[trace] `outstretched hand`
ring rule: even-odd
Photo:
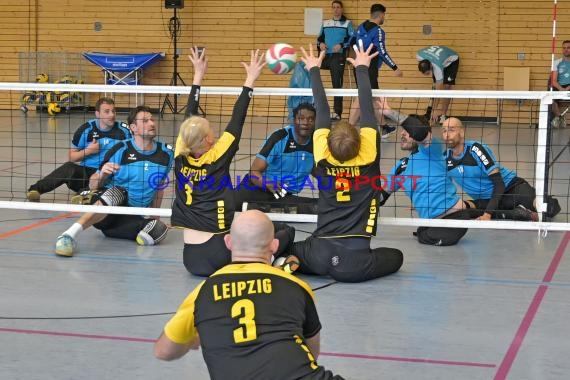
[[[309,46],[309,54],[302,46],[300,49],[302,53],[301,59],[305,64],[306,70],[309,71],[314,67],[320,67],[325,56],[325,52],[326,51],[322,50],[318,56],[315,56],[312,43]]]
[[[354,58],[348,57],[347,60],[350,63],[355,67],[362,65],[369,67],[371,60],[379,54],[378,51],[371,54],[370,52],[374,46],[371,43],[365,51],[363,47],[363,41],[359,39],[357,45],[353,45],[353,48],[356,54]]]
[[[250,54],[250,63],[241,62],[245,69],[247,74],[247,78],[243,86],[252,88],[255,81],[260,75],[263,68],[266,64],[263,54],[260,54],[260,50],[258,49],[256,50],[252,50]]]
[[[201,82],[207,70],[208,59],[205,54],[206,48],[202,48],[201,50],[195,45],[191,50],[191,55],[188,56],[193,65],[194,69],[194,77],[193,84],[197,85],[201,85]]]

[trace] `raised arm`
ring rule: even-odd
[[[241,136],[243,125],[245,121],[255,82],[260,75],[262,70],[266,63],[264,61],[263,54],[260,55],[259,49],[256,50],[252,50],[250,54],[250,63],[241,62],[245,69],[247,74],[242,91],[235,104],[232,112],[232,116],[225,130],[235,136],[238,140]]]
[[[320,67],[325,55],[325,51],[321,51],[319,55],[315,56],[312,45],[310,45],[308,53],[302,46],[301,49],[302,55],[301,59],[305,64],[305,68],[309,71],[311,79],[311,84],[316,110],[316,119],[315,123],[316,129],[320,129],[325,128],[330,129],[331,125],[330,116],[330,107],[327,100],[320,72]]]
[[[358,86],[358,97],[360,105],[361,115],[361,128],[363,127],[376,128],[376,121],[372,98],[372,93],[369,75],[368,74],[368,68],[372,59],[380,53],[377,52],[370,54],[372,48],[372,44],[364,51],[362,40],[359,40],[357,45],[353,45],[356,54],[355,58],[347,58],[347,61],[351,63],[356,69],[355,69]]]
[[[200,90],[203,79],[207,70],[207,66],[208,60],[205,54],[206,49],[204,47],[200,52],[198,47],[193,47],[189,56],[189,58],[193,65],[194,69],[194,75],[191,89],[185,113],[185,117],[188,117],[198,115],[199,105]]]

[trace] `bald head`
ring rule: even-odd
[[[464,127],[462,123],[459,119],[454,117],[449,117],[451,118],[447,118],[442,125],[444,127],[451,127],[462,128]]]
[[[278,246],[278,240],[274,239],[274,226],[270,219],[262,212],[255,210],[250,210],[240,214],[234,220],[231,227],[230,234],[225,236],[225,241],[227,246],[232,252],[232,259],[235,261],[251,259],[260,259],[269,262],[272,254],[275,252]]]
[[[457,154],[463,150],[465,134],[465,130],[463,124],[458,118],[451,117],[446,119],[442,125],[441,132],[442,130],[442,136],[448,148],[453,149],[455,154]]]

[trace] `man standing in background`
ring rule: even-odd
[[[325,51],[326,53],[322,68],[330,71],[332,84],[333,88],[343,88],[344,73],[348,43],[353,34],[353,29],[352,22],[345,17],[343,13],[343,3],[339,0],[334,0],[331,4],[333,15],[331,19],[323,21],[317,40],[318,51]],[[343,98],[339,96],[334,97],[334,111],[331,115],[331,120],[341,120],[343,109]]]

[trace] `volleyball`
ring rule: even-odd
[[[56,103],[52,103],[54,102],[48,104],[47,111],[49,115],[53,116],[60,112],[61,110],[60,106]]]
[[[265,58],[269,69],[273,72],[277,74],[285,74],[292,70],[294,66],[297,59],[297,55],[295,49],[290,45],[283,43],[276,43],[269,48],[266,53]]]

